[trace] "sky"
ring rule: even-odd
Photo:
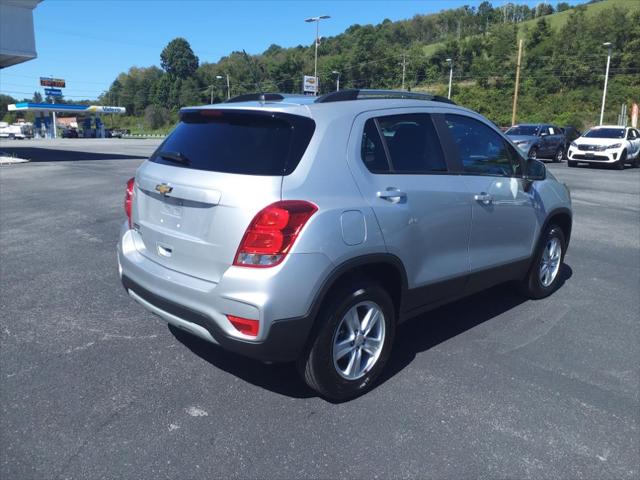
[[[321,21],[320,36],[335,36],[354,24],[377,24],[385,19],[398,20],[464,5],[478,6],[481,0],[416,0],[412,1],[374,0],[312,1],[203,1],[136,0],[106,1],[45,0],[34,9],[34,23],[38,58],[0,71],[0,92],[19,99],[31,97],[36,90],[42,92],[39,82],[40,75],[66,79],[65,99],[94,99],[108,88],[117,75],[133,66],[144,67],[160,64],[159,54],[169,41],[178,36],[186,38],[201,62],[215,62],[232,51],[245,49],[250,54],[261,53],[274,43],[284,47],[313,44],[316,25],[303,22],[310,16],[331,15],[330,19]],[[505,0],[493,0],[494,7],[504,4]],[[532,6],[540,2],[526,0],[521,2]]]

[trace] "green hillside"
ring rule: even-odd
[[[613,6],[630,11],[636,10],[640,10],[640,0],[604,0],[599,2],[584,5],[582,8],[586,8],[586,15],[590,18],[596,17],[604,13]],[[565,25],[570,16],[576,10],[574,9],[567,10],[549,15],[546,18],[551,28],[556,29],[560,28]],[[523,35],[526,28],[530,28],[534,25],[536,20],[528,20],[520,24],[519,32]]]
[[[617,7],[629,11],[635,11],[640,10],[640,0],[603,0],[595,3],[583,4],[578,8],[584,9],[587,17],[592,18],[602,14],[612,7]],[[576,11],[576,7],[564,11],[551,14],[544,17],[552,29],[559,29],[564,26],[569,18]],[[524,38],[528,30],[534,26],[538,20],[537,18],[518,23],[518,38]],[[424,45],[423,50],[424,54],[428,56],[432,55],[440,48],[444,46],[443,41]]]

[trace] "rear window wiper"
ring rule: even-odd
[[[167,151],[162,151],[158,153],[158,156],[166,160],[167,160],[185,165],[189,165],[191,163],[189,159],[183,154],[179,152]]]

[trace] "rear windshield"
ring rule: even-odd
[[[173,131],[150,158],[152,162],[185,168],[226,173],[273,176],[289,174],[296,168],[307,147],[315,129],[315,123],[311,119],[294,115],[269,112],[210,110],[189,110],[181,112],[181,120]]]
[[[598,129],[593,129],[584,134],[584,137],[595,138],[610,138],[615,139],[624,138],[625,130],[624,128],[596,128]]]
[[[514,135],[512,136],[520,135],[533,136],[537,134],[539,126],[523,125],[519,125],[510,128],[506,131],[506,135]]]

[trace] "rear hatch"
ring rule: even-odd
[[[281,199],[282,176],[290,173],[295,169],[308,145],[315,127],[314,121],[306,117],[260,110],[188,109],[181,111],[181,122],[137,172],[133,214],[134,227],[140,234],[139,251],[148,258],[170,269],[209,281],[217,282],[234,260],[237,249],[247,227],[256,213],[266,206]]]

